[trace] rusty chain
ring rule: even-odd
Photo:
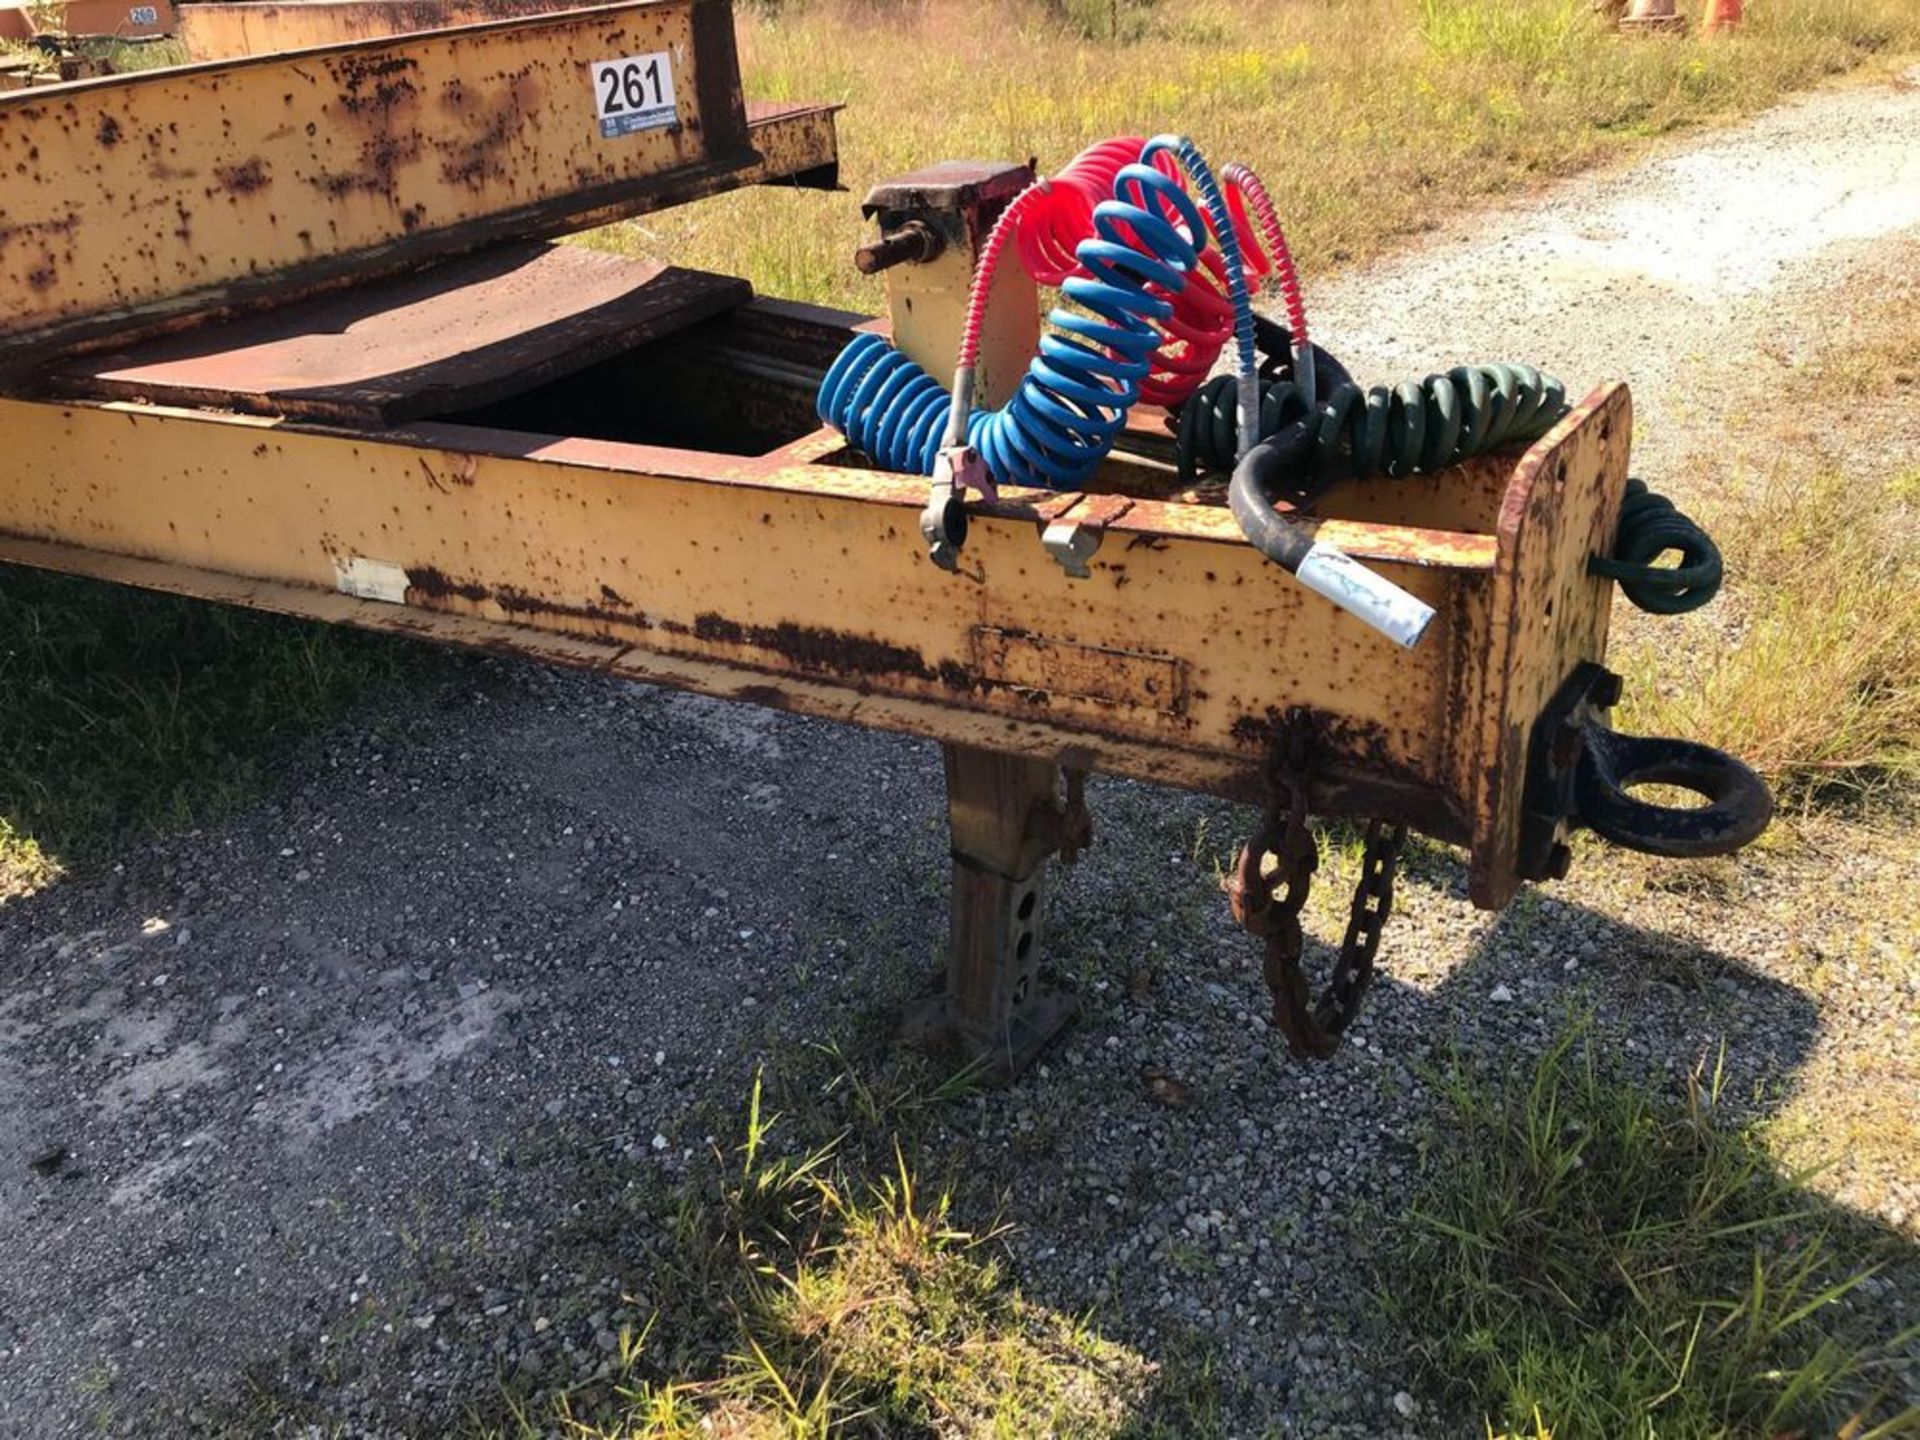
[[[1307,826],[1307,783],[1314,757],[1311,723],[1303,714],[1290,714],[1277,736],[1268,763],[1269,802],[1260,829],[1242,850],[1228,891],[1236,921],[1266,944],[1264,976],[1274,998],[1272,1024],[1286,1036],[1290,1050],[1299,1058],[1328,1058],[1338,1049],[1344,1031],[1357,1014],[1372,978],[1382,932],[1391,912],[1396,865],[1407,833],[1404,825],[1377,819],[1369,822],[1349,921],[1330,982],[1316,1002],[1303,966],[1305,936],[1300,920],[1318,864],[1318,848]]]

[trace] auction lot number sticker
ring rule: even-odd
[[[601,135],[605,140],[676,123],[677,114],[669,52],[662,51],[640,56],[593,62],[590,69]]]

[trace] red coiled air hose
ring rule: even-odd
[[[1093,211],[1098,204],[1113,199],[1115,179],[1122,168],[1138,162],[1145,142],[1141,137],[1115,137],[1086,148],[1058,173],[1030,187],[1034,197],[1025,210],[1017,241],[1021,262],[1035,282],[1058,288],[1070,276],[1086,274],[1075,256],[1077,245],[1094,232]],[[1171,178],[1179,178],[1177,162],[1164,154],[1155,156],[1154,166]]]
[[[1037,283],[1058,287],[1070,276],[1086,274],[1075,258],[1076,246],[1093,232],[1094,207],[1112,198],[1114,178],[1121,168],[1138,160],[1144,142],[1137,137],[1117,137],[1088,147],[1059,172],[1024,195],[1014,240],[1023,266]],[[1140,385],[1140,400],[1168,408],[1178,407],[1205,381],[1234,332],[1234,316],[1224,252],[1217,243],[1201,251],[1200,264],[1177,295],[1148,290],[1174,307],[1172,315],[1156,324],[1164,336]],[[1270,198],[1251,170],[1234,165],[1222,176],[1250,283],[1275,273],[1281,286],[1293,332],[1304,345],[1305,319],[1297,276]],[[1162,151],[1151,162],[1168,177],[1185,181],[1174,157]]]
[[[1281,292],[1288,319],[1288,327],[1297,350],[1306,346],[1309,340],[1304,303],[1296,269],[1275,208],[1259,177],[1247,166],[1234,161],[1223,168],[1221,178],[1240,238],[1250,280],[1258,280],[1272,272]],[[1244,208],[1250,201],[1259,221],[1260,241],[1256,242]]]

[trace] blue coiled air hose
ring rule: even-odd
[[[1170,152],[1189,175],[1211,217],[1226,271],[1235,329],[1238,451],[1246,457],[1259,442],[1260,395],[1252,304],[1233,218],[1212,169],[1191,139],[1163,134],[1145,144],[1139,160],[1117,172],[1113,196],[1093,208],[1094,234],[1079,242],[1074,253],[1084,274],[1067,278],[1061,291],[1090,315],[1059,306],[1014,397],[1003,409],[984,413],[972,408],[971,348],[965,345],[953,395],[876,335],[857,336],[829,370],[817,400],[819,415],[877,463],[900,471],[934,474],[941,455],[963,439],[996,483],[1081,489],[1111,450],[1162,337],[1153,323],[1170,318],[1174,307],[1159,294],[1179,294],[1207,241],[1208,228],[1185,188],[1150,162]],[[1404,646],[1414,645],[1434,615],[1429,606],[1278,516],[1267,492],[1238,470],[1228,500],[1250,541],[1308,586]],[[936,479],[935,496],[921,522],[936,563],[952,569],[964,531],[964,512],[944,480]],[[970,327],[989,273],[977,277]]]
[[[1080,488],[1112,449],[1162,337],[1153,323],[1172,315],[1171,303],[1148,292],[1152,285],[1174,294],[1183,288],[1208,233],[1196,206],[1178,182],[1145,162],[1124,167],[1115,178],[1115,197],[1094,208],[1095,231],[1074,252],[1086,274],[1067,279],[1061,293],[1081,309],[1055,308],[1049,316],[1050,327],[1012,400],[999,410],[970,412],[966,436],[998,483],[1061,489]],[[947,433],[949,398],[938,382],[876,334],[857,335],[829,369],[816,402],[819,414],[878,465],[903,472],[930,474]],[[1251,311],[1242,278],[1236,301],[1248,310],[1247,353],[1252,354]],[[1178,146],[1172,137],[1159,137],[1142,154]]]

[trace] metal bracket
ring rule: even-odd
[[[1091,579],[1088,562],[1101,546],[1106,527],[1132,508],[1132,501],[1122,496],[1081,496],[1072,498],[1049,518],[1042,533],[1042,546],[1071,579]]]
[[[1061,519],[1048,524],[1042,535],[1042,543],[1047,552],[1063,569],[1071,579],[1091,579],[1091,571],[1086,562],[1098,550],[1103,538],[1102,531],[1069,519]]]
[[[1066,865],[1074,865],[1082,853],[1093,845],[1094,831],[1091,814],[1085,800],[1086,769],[1063,767],[1066,795],[1064,805],[1048,798],[1037,802],[1029,818],[1029,830]]]
[[[878,221],[884,234],[901,231],[916,221],[933,229],[943,242],[964,246],[971,253],[980,247],[1001,211],[1035,179],[1031,166],[999,162],[951,161],[929,166],[872,186],[861,206],[863,217]],[[923,264],[931,255],[916,256]]]

